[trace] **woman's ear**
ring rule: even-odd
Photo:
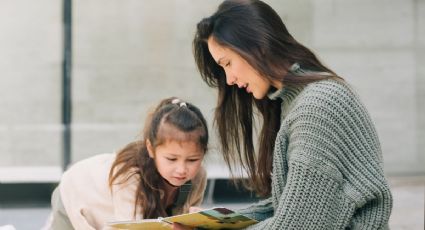
[[[149,139],[146,140],[146,145],[148,152],[148,153],[150,157],[150,158],[154,158],[154,149]]]

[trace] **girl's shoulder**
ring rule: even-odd
[[[207,173],[204,167],[202,166],[201,166],[198,173],[197,174],[192,180],[192,184],[199,183],[204,183],[202,182],[206,181],[207,177]]]
[[[203,166],[201,167],[199,171],[195,177],[191,180],[192,188],[193,193],[197,194],[199,193],[203,193],[205,189],[207,181],[207,173]]]
[[[104,172],[109,171],[110,168],[115,159],[116,155],[115,153],[106,153],[104,154],[100,154],[89,157],[79,161],[69,166],[67,170],[64,173],[63,177],[65,177],[69,175],[79,174],[83,175],[84,174],[92,174],[98,172]]]
[[[76,168],[89,167],[99,165],[110,164],[115,160],[116,154],[114,153],[105,153],[103,154],[98,154],[78,161],[70,166],[68,170],[71,170]]]

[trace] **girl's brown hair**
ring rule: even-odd
[[[142,210],[143,218],[156,218],[162,216],[167,216],[163,198],[167,194],[161,196],[161,193],[165,193],[163,179],[157,170],[154,161],[149,155],[146,145],[146,141],[149,140],[154,148],[161,144],[171,140],[180,141],[192,141],[196,142],[201,150],[206,154],[208,141],[208,130],[206,120],[198,108],[191,104],[186,102],[182,102],[175,98],[169,98],[162,101],[148,117],[145,122],[142,140],[130,143],[117,153],[117,157],[112,166],[109,175],[109,186],[126,182],[131,177],[137,175],[140,179],[136,194],[136,198],[134,216],[138,210]]]
[[[217,64],[210,54],[207,41],[211,36],[217,43],[234,51],[247,61],[259,74],[271,82],[276,81],[282,82],[284,86],[294,85],[301,86],[312,82],[329,78],[338,78],[335,73],[323,65],[312,52],[294,39],[290,34],[279,16],[269,5],[257,0],[228,0],[223,2],[212,16],[202,19],[197,25],[197,29],[193,43],[193,50],[196,63],[202,77],[209,86],[218,88],[218,102],[215,112],[215,123],[218,127],[223,156],[231,171],[234,166],[240,165],[249,173],[250,185],[260,196],[268,196],[271,191],[271,177],[273,153],[275,139],[280,126],[281,100],[270,100],[266,98],[257,100],[238,87],[226,85],[226,77],[223,68]],[[262,128],[258,139],[259,155],[255,154],[253,139],[253,133],[254,105],[262,116]],[[294,63],[298,63],[303,69],[308,69],[310,74],[304,74],[300,76],[288,70]],[[333,76],[314,74],[316,72],[326,72]]]

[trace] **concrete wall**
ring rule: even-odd
[[[200,107],[204,113],[210,114],[215,102],[214,91],[206,86],[198,75],[192,56],[191,43],[193,37],[196,21],[213,10],[218,1],[205,3],[200,1],[170,1],[166,0],[154,1],[126,1],[126,5],[121,1],[110,1],[106,3],[99,1],[82,1],[75,1],[75,14],[74,29],[75,33],[74,96],[74,159],[80,159],[101,152],[113,151],[136,138],[145,118],[146,111],[154,106],[164,97],[176,96],[189,100]]]
[[[190,101],[199,106],[211,122],[215,102],[215,92],[203,83],[195,67],[192,55],[191,44],[196,23],[203,17],[210,15],[221,1],[160,0],[154,1],[130,0],[126,1],[74,0],[73,39],[74,43],[73,72],[73,133],[72,152],[74,161],[99,153],[114,151],[138,136],[147,110],[164,97],[177,96]],[[360,95],[374,120],[381,139],[385,162],[385,169],[388,174],[412,174],[425,173],[424,141],[425,137],[425,0],[382,0],[372,1],[360,0],[340,1],[330,0],[312,1],[269,0],[268,2],[281,16],[294,36],[317,53],[321,60],[350,82]],[[20,0],[16,1],[0,1],[0,69],[2,73],[0,80],[0,166],[51,165],[60,165],[60,92],[61,32],[61,2]]]
[[[416,94],[417,118],[416,116],[417,128],[418,132],[416,137],[418,149],[417,147],[416,159],[422,166],[421,170],[425,172],[425,0],[415,2],[417,3],[414,6],[415,10],[416,20],[415,35],[416,33],[415,42],[416,71],[416,89],[415,87]]]
[[[36,2],[20,0],[18,1],[0,1],[0,132],[0,166],[42,165],[58,164],[60,157],[60,138],[61,128],[60,124],[61,54],[61,20],[60,1],[41,0]]]
[[[423,50],[423,32],[425,27],[420,25],[420,19],[425,13],[423,9],[424,1],[392,1],[388,4],[389,1],[324,1],[315,2],[314,30],[312,44],[322,58],[357,89],[376,124],[381,139],[385,162],[386,171],[394,174],[415,173],[424,172],[425,166],[423,146],[419,134],[424,129],[419,127],[425,116],[420,116],[423,99],[418,95],[425,90],[422,80],[425,76],[419,72],[424,63],[419,57]]]

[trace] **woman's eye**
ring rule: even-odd
[[[230,62],[228,62],[225,64],[225,68],[226,67],[230,66]]]

